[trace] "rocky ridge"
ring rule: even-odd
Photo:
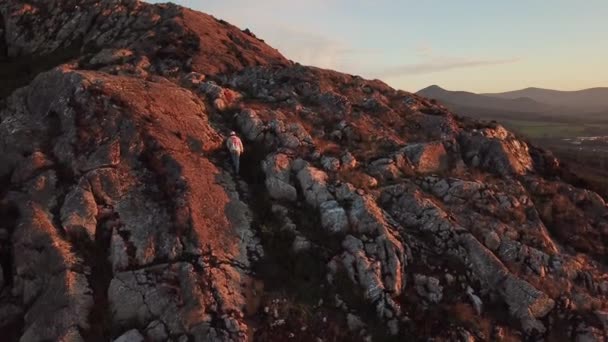
[[[437,103],[407,92],[395,90],[380,82],[292,63],[251,33],[204,14],[173,5],[151,5],[133,0],[63,0],[52,2],[11,0],[0,3],[0,73],[9,80],[1,90],[0,110],[0,331],[9,341],[277,341],[400,340],[404,338],[473,341],[553,340],[600,341],[608,338],[608,278],[607,267],[608,209],[601,196],[565,181],[568,173],[551,154],[527,143],[500,126],[456,116]],[[232,128],[244,138],[245,146],[241,176],[232,174],[222,143]]]

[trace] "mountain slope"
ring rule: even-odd
[[[463,119],[423,97],[390,88],[382,82],[295,64],[248,33],[211,17],[172,5],[150,5],[132,0],[113,1],[63,0],[0,2],[2,70],[11,80],[0,100],[0,333],[5,341],[266,341],[503,340],[606,339],[608,209],[602,197],[585,189],[551,154],[520,140],[500,126]],[[235,129],[246,143],[240,175],[234,175],[224,145],[226,133]],[[31,67],[14,71],[26,59]]]
[[[520,90],[508,92],[483,94],[484,95],[498,98],[509,99],[527,98],[556,107],[560,107],[568,109],[573,109],[581,111],[604,111],[608,109],[608,86],[601,88],[593,88],[576,91],[561,91],[538,88],[528,88]]]

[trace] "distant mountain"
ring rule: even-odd
[[[479,94],[462,91],[452,91],[433,85],[417,92],[417,94],[437,100],[456,112],[483,119],[516,119],[520,120],[559,119],[567,120],[584,118],[594,120],[605,120],[608,109],[608,88],[595,88],[577,91],[562,91],[534,88],[527,88],[522,90],[500,93],[493,93]]]
[[[553,110],[552,106],[525,97],[513,98],[502,98],[462,91],[450,91],[435,85],[417,91],[417,94],[425,97],[432,98],[437,100],[456,112],[486,119],[519,117],[536,118]]]
[[[495,97],[462,91],[450,91],[435,85],[419,90],[418,94],[423,96],[437,99],[447,103],[472,107],[476,107],[490,109],[509,110],[523,112],[537,112],[552,109],[547,105],[536,101],[530,98],[523,97],[515,98],[507,98]]]
[[[488,93],[483,95],[495,98],[510,99],[516,99],[523,98],[532,99],[538,102],[546,104],[563,109],[574,109],[588,111],[603,111],[608,110],[608,87],[593,88],[576,91],[562,91],[530,87],[525,89],[514,91],[499,93]]]

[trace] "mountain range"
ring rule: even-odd
[[[417,92],[418,95],[436,99],[455,111],[464,114],[486,119],[507,119],[534,120],[552,118],[557,120],[562,119],[583,118],[587,120],[597,120],[608,119],[608,87],[587,89],[576,91],[564,91],[536,88],[530,88],[514,91],[498,93],[483,93],[479,94],[465,91],[450,91],[436,85],[432,85]]]

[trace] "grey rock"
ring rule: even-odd
[[[12,295],[18,297],[27,309],[23,317],[24,329],[20,340],[27,341],[58,340],[74,332],[72,328],[89,329],[88,315],[94,304],[91,291],[85,274],[76,271],[82,269],[78,264],[78,259],[52,222],[46,211],[36,203],[22,203],[19,209],[21,213],[20,221],[13,235],[15,275],[13,281]]]
[[[89,183],[84,179],[79,182],[66,197],[64,204],[61,209],[61,218],[62,224],[67,233],[76,238],[83,235],[87,236],[91,241],[95,241],[95,234],[97,227],[97,222],[96,218],[98,211],[96,202]]]
[[[215,83],[208,81],[210,82],[205,82],[201,83],[198,89],[201,92],[213,100],[220,98],[223,92],[223,88]]]
[[[416,291],[418,295],[425,299],[431,303],[439,303],[443,297],[443,288],[440,284],[439,280],[436,278],[419,274],[416,274],[414,277]]]
[[[535,288],[524,280],[518,278],[509,272],[503,264],[488,250],[472,236],[468,234],[462,234],[462,239],[463,245],[468,252],[468,256],[472,263],[472,267],[476,275],[486,284],[491,288],[495,288],[509,306],[511,313],[520,319],[525,331],[530,332],[535,330],[542,333],[547,330],[538,319],[543,317],[552,310],[555,304],[554,301],[545,294]]]
[[[114,229],[112,233],[110,244],[110,251],[109,260],[112,265],[113,272],[117,272],[126,269],[129,265],[129,258],[127,250],[127,246],[125,242],[116,229]]]
[[[329,200],[331,201],[324,202],[320,205],[321,221],[323,228],[327,231],[332,234],[338,233],[342,233],[347,231],[349,225],[347,216],[345,211],[335,200]]]
[[[340,162],[337,158],[325,156],[324,155],[321,159],[321,163],[323,167],[326,171],[337,172],[340,168]]]
[[[136,188],[131,190],[128,194],[124,195],[116,204],[114,208],[120,219],[120,229],[127,238],[123,241],[124,245],[132,246],[134,254],[130,260],[139,266],[144,266],[150,264],[159,259],[172,260],[176,259],[182,252],[184,247],[178,237],[171,233],[171,227],[166,224],[170,220],[166,208],[160,207],[162,205],[152,200],[142,192],[143,189]],[[114,265],[123,264],[124,256],[116,254],[119,258],[112,261]],[[155,253],[149,253],[150,244],[153,244]],[[119,245],[117,251],[123,248]],[[111,242],[119,242],[119,240],[114,240]]]
[[[429,140],[445,141],[454,139],[459,134],[460,129],[452,116],[446,116],[430,115],[419,112],[416,112],[408,116],[408,121],[411,122],[413,129],[412,134],[422,135]]]
[[[167,340],[168,336],[165,325],[160,321],[152,321],[146,328],[146,337],[152,342],[161,342]]]
[[[450,189],[450,185],[446,179],[443,179],[434,184],[434,185],[432,189],[434,195],[438,197],[442,198],[447,194],[449,189]]]
[[[351,222],[353,229],[359,233],[376,233],[382,230],[385,223],[381,211],[374,202],[373,198],[366,196],[356,195],[352,201],[351,207],[349,211],[349,222]]]
[[[482,313],[483,307],[483,303],[481,299],[476,295],[474,293],[473,289],[469,286],[466,291],[467,295],[477,314],[477,315],[481,315]]]
[[[497,174],[504,175],[517,174],[522,175],[533,169],[533,163],[526,143],[518,140],[501,126],[494,128],[486,128],[482,130],[477,134],[463,133],[459,135],[458,140],[462,148],[465,161],[475,167],[479,166]]]
[[[367,169],[370,175],[377,178],[382,181],[386,181],[393,180],[397,179],[401,177],[401,171],[397,167],[392,159],[386,158],[382,158],[377,160],[376,160],[369,165]]]
[[[297,193],[296,188],[290,184],[291,158],[284,154],[279,153],[270,155],[262,162],[262,167],[266,175],[266,182],[265,180],[266,187],[271,198],[281,200],[295,201],[297,198]]]
[[[262,120],[260,119],[255,111],[251,109],[245,109],[237,115],[236,120],[237,125],[239,129],[244,135],[246,139],[252,141],[256,141],[260,137],[265,128]]]
[[[184,326],[203,324],[212,320],[204,309],[202,300],[204,296],[198,286],[192,265],[185,263],[177,263],[172,265],[163,264],[135,271],[122,272],[115,275],[110,284],[108,291],[108,298],[113,324],[118,327],[127,327],[131,321],[136,320],[147,326],[154,320],[159,320],[164,323],[169,334],[174,335],[185,333]]]
[[[309,166],[309,163],[303,159],[299,158],[296,158],[292,163],[292,171],[296,173],[297,173],[307,166]]]
[[[501,241],[497,233],[493,231],[489,231],[484,234],[484,243],[489,249],[493,251],[497,251],[501,244]]]
[[[334,198],[329,192],[327,188],[327,183],[328,177],[326,173],[311,166],[308,166],[299,171],[297,175],[297,178],[304,193],[307,203],[314,207],[319,207],[324,202],[325,202]]]
[[[134,54],[132,50],[126,49],[104,49],[95,55],[89,62],[90,63],[96,65],[109,65],[114,64],[121,63],[132,57]]]
[[[336,198],[340,201],[350,200],[354,199],[357,194],[356,189],[352,184],[348,183],[341,183],[340,185],[336,187],[335,192]]]
[[[448,159],[446,150],[441,142],[432,142],[428,143],[409,144],[403,148],[403,152],[413,164],[417,172],[422,173],[437,173],[445,171],[448,167]]]
[[[141,334],[137,329],[131,329],[113,341],[116,342],[143,342],[144,338]]]
[[[361,234],[361,239],[351,235],[346,236],[342,243],[345,252],[330,263],[329,268],[334,274],[340,265],[344,268],[350,279],[364,291],[366,297],[370,302],[375,303],[377,315],[382,318],[392,318],[400,313],[399,307],[390,296],[400,294],[405,284],[404,269],[406,262],[406,249],[396,237],[394,230],[396,223],[389,224],[382,211],[377,206],[371,197],[353,194],[352,204],[348,212],[349,221],[351,225],[353,234]],[[368,240],[363,234],[368,234],[376,236],[372,241]],[[364,244],[362,238],[370,242]]]
[[[273,177],[266,179],[265,183],[268,192],[271,198],[279,200],[285,200],[293,202],[297,200],[297,192],[296,188],[292,185],[281,180],[277,178]]]
[[[448,273],[446,273],[445,276],[445,278],[447,285],[452,285],[456,280],[456,279],[452,274]]]

